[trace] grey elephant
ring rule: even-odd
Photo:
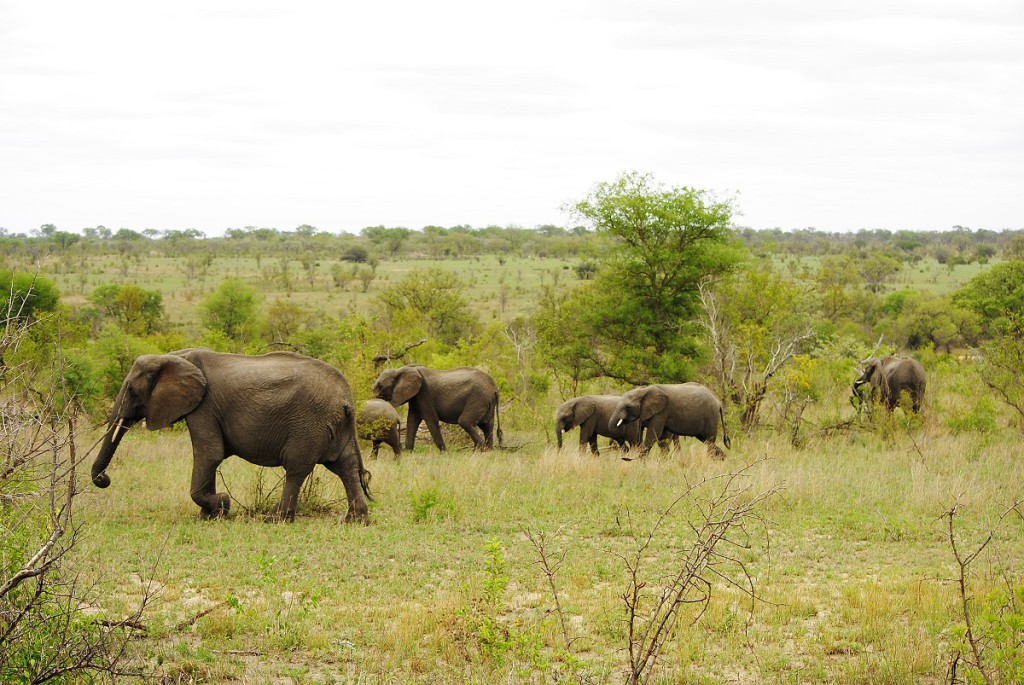
[[[610,420],[622,395],[585,395],[570,399],[559,406],[555,413],[556,435],[558,447],[562,448],[562,434],[578,426],[580,430],[580,448],[589,443],[592,454],[598,454],[598,436],[608,437],[622,448],[628,449],[640,445],[640,421],[634,421],[618,426],[610,426]]]
[[[860,376],[853,384],[853,395],[850,401],[856,404],[863,400],[862,387],[867,384],[871,385],[870,398],[879,400],[890,412],[899,404],[902,393],[908,393],[913,412],[919,412],[922,404],[926,383],[925,369],[916,359],[893,356],[880,357],[872,357],[862,362],[863,370]]]
[[[300,487],[317,463],[341,477],[349,503],[345,521],[368,522],[369,474],[364,468],[356,436],[354,399],[343,373],[321,361],[288,352],[275,352],[259,356],[219,353],[202,347],[158,355],[144,355],[137,358],[119,390],[98,455],[92,466],[92,483],[104,489],[111,483],[106,470],[127,429],[144,418],[148,430],[159,430],[183,419],[189,429],[193,450],[191,496],[206,519],[226,514],[230,507],[229,495],[216,492],[216,471],[224,459],[235,454],[258,466],[284,467],[285,483],[275,519],[293,521]]]
[[[400,430],[401,421],[398,413],[392,405],[382,399],[369,399],[362,403],[357,413],[356,422],[359,437],[372,442],[371,458],[376,458],[381,444],[387,444],[393,451],[396,458],[401,456]]]
[[[447,449],[438,422],[460,425],[471,438],[476,449],[493,449],[495,427],[500,447],[502,438],[498,413],[499,398],[497,385],[489,375],[479,369],[464,367],[443,371],[431,369],[420,365],[407,365],[397,369],[387,369],[380,374],[373,387],[373,394],[397,407],[408,402],[405,448],[411,451],[414,446],[417,431],[421,422],[426,422],[430,434],[439,451]]]
[[[704,385],[693,382],[680,384],[661,384],[645,386],[631,390],[623,394],[610,419],[610,429],[639,419],[640,428],[646,431],[641,450],[647,454],[656,440],[663,450],[668,448],[668,439],[673,435],[693,437],[705,443],[710,454],[717,458],[724,458],[724,452],[715,444],[720,424],[725,447],[730,447],[722,404],[712,391]]]

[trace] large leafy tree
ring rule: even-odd
[[[93,303],[103,310],[106,315],[116,320],[126,332],[133,334],[145,334],[152,333],[160,327],[164,313],[162,296],[159,292],[144,289],[134,285],[125,285],[109,284],[95,288],[90,298]]]
[[[43,313],[53,311],[59,303],[60,293],[51,280],[37,274],[0,269],[0,319],[7,321],[27,321]]]
[[[700,309],[699,284],[703,279],[730,271],[742,257],[742,250],[734,240],[731,228],[732,201],[719,199],[708,191],[686,187],[666,187],[649,176],[629,171],[614,181],[597,184],[588,196],[571,207],[575,215],[590,225],[607,246],[597,254],[598,268],[595,278],[566,297],[549,299],[538,320],[546,356],[589,377],[607,377],[634,383],[687,381],[693,374],[694,363],[701,358],[700,330],[695,318]],[[555,321],[562,315],[572,317],[572,321]]]
[[[240,349],[250,340],[258,328],[261,305],[261,297],[254,287],[238,279],[226,279],[218,288],[205,299],[201,306],[203,324],[207,329],[223,335],[238,345]]]
[[[1015,410],[1024,422],[1024,383],[1020,382],[1024,374],[1024,261],[1011,260],[997,265],[973,278],[969,283],[953,295],[953,303],[978,314],[989,337],[979,347],[980,357],[979,372],[983,381],[998,394],[1003,401]]]
[[[466,283],[454,273],[435,268],[412,271],[400,281],[382,291],[375,299],[383,311],[384,319],[392,331],[404,331],[412,337],[424,334],[450,345],[471,335],[477,326],[477,321],[465,298]]]

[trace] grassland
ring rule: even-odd
[[[277,475],[234,458],[224,463],[221,484],[236,501],[229,520],[200,521],[187,493],[191,450],[185,431],[129,435],[113,463],[109,490],[87,489],[80,521],[87,527],[76,551],[99,591],[98,609],[115,619],[136,603],[148,581],[156,590],[139,647],[153,670],[168,682],[432,682],[543,682],[583,675],[591,682],[621,682],[626,638],[622,597],[626,576],[621,557],[634,549],[629,524],[644,532],[685,486],[754,463],[748,481],[755,491],[781,488],[762,511],[765,525],[752,527],[750,549],[737,550],[763,600],[755,604],[725,581],[716,583],[708,612],[695,625],[682,620],[658,671],[660,683],[945,682],[954,651],[950,639],[962,621],[944,512],[959,501],[958,533],[965,548],[975,548],[995,526],[996,540],[973,567],[972,592],[979,602],[1024,561],[1024,523],[1018,518],[995,523],[1024,487],[1018,437],[989,403],[983,421],[965,397],[964,380],[936,378],[924,416],[872,423],[794,448],[785,437],[763,431],[737,437],[726,461],[710,461],[695,440],[675,452],[626,463],[609,450],[596,457],[552,449],[540,431],[509,436],[517,451],[439,453],[422,447],[396,461],[389,456],[369,463],[376,498],[369,527],[340,524],[345,492],[329,472],[318,473],[293,525],[268,524],[244,511],[265,501]],[[579,665],[566,661],[551,594],[525,531],[545,532],[555,553],[565,557],[556,577]],[[672,515],[646,556],[647,579],[653,586],[672,570],[694,511],[685,508]],[[839,404],[815,410],[841,413]]]
[[[569,286],[578,281],[570,268],[576,261],[551,258],[536,258],[507,260],[491,255],[462,259],[408,259],[381,262],[376,268],[376,276],[365,289],[358,279],[341,288],[333,284],[330,268],[340,263],[323,260],[317,265],[312,282],[299,261],[248,257],[216,257],[210,265],[206,274],[189,277],[182,258],[148,255],[132,260],[108,254],[87,257],[73,264],[47,266],[48,270],[70,304],[85,304],[90,293],[100,285],[129,283],[162,293],[167,318],[189,332],[199,326],[199,302],[228,278],[239,278],[256,285],[267,304],[279,301],[298,303],[312,310],[338,316],[351,311],[365,310],[378,291],[395,283],[412,270],[432,268],[456,272],[467,284],[476,311],[483,322],[500,317],[507,320],[530,312],[544,284]],[[288,272],[287,283],[281,275]],[[501,305],[503,289],[505,305]]]
[[[277,497],[278,474],[231,458],[222,467],[219,488],[231,493],[235,509],[227,520],[201,521],[187,493],[192,450],[185,430],[129,434],[109,470],[113,483],[106,491],[82,484],[77,566],[97,590],[94,610],[115,621],[135,607],[149,588],[154,594],[143,618],[147,631],[135,644],[148,670],[164,682],[303,683],[622,682],[627,638],[623,599],[627,578],[622,558],[636,547],[629,528],[644,533],[688,484],[751,466],[747,481],[756,492],[778,487],[751,530],[750,547],[735,551],[756,584],[758,603],[721,579],[714,584],[712,603],[698,622],[680,621],[654,683],[947,683],[963,618],[944,512],[959,502],[958,531],[963,549],[975,549],[994,528],[994,542],[971,568],[971,594],[978,609],[1023,566],[1024,524],[1018,516],[996,522],[1024,490],[1024,473],[1015,421],[974,378],[970,359],[931,364],[926,409],[920,417],[867,420],[795,447],[787,435],[765,428],[737,435],[725,461],[710,461],[695,441],[675,452],[626,463],[609,450],[596,457],[551,447],[548,427],[532,418],[553,411],[556,400],[519,421],[510,407],[508,442],[518,449],[477,454],[461,448],[442,454],[422,445],[396,462],[388,455],[366,465],[373,473],[372,525],[365,527],[340,524],[345,505],[342,486],[326,470],[316,473],[293,525],[265,524],[258,512]],[[218,255],[204,277],[189,276],[181,261],[153,253],[130,259],[116,255],[86,256],[47,268],[71,303],[84,303],[95,286],[129,282],[163,293],[168,321],[189,336],[198,326],[198,303],[226,277],[257,283],[267,303],[282,299],[334,315],[367,307],[375,294],[413,268],[451,268],[467,280],[475,310],[483,321],[529,313],[546,283],[565,288],[577,283],[569,260],[539,259],[385,260],[365,293],[357,280],[341,290],[332,283],[329,261],[319,264],[311,282],[298,261]],[[695,510],[675,509],[645,557],[645,580],[654,588],[676,567]],[[947,269],[926,259],[887,286],[950,292],[978,272],[978,264]],[[552,594],[525,531],[544,532],[561,564],[555,577],[577,660],[567,659]],[[805,412],[806,431],[852,416],[843,388],[836,387]],[[814,265],[808,260],[782,269]]]

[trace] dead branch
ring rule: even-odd
[[[627,588],[623,595],[628,631],[629,674],[627,681],[631,685],[649,682],[655,667],[684,607],[697,606],[691,621],[698,621],[710,603],[713,587],[710,578],[726,579],[729,584],[739,588],[755,602],[757,598],[753,580],[745,565],[719,547],[749,549],[747,522],[759,518],[754,511],[778,490],[774,487],[759,493],[753,492],[751,486],[738,484],[755,464],[750,464],[739,471],[689,485],[659,516],[649,532],[641,537],[632,528],[632,517],[627,513],[631,534],[636,544],[634,555],[622,556],[627,572]],[[649,590],[643,571],[647,550],[675,507],[684,500],[690,502],[697,511],[697,523],[687,522],[695,536],[682,555],[679,566],[671,578],[658,589]],[[721,491],[704,502],[696,494],[714,481],[722,482]],[[740,584],[724,571],[727,566],[738,569],[744,581]],[[743,537],[735,538],[734,531]]]
[[[405,347],[398,353],[392,353],[389,349],[375,355],[372,360],[374,364],[375,369],[379,369],[383,365],[394,360],[402,360],[409,351],[425,343],[428,338],[423,338],[417,342],[410,344]]]
[[[995,525],[991,528],[983,541],[973,551],[966,553],[961,550],[957,539],[954,520],[961,508],[959,496],[952,506],[941,516],[948,521],[947,536],[958,571],[956,580],[961,607],[965,625],[965,638],[971,651],[970,657],[966,659],[967,663],[977,671],[987,684],[991,685],[993,680],[984,659],[986,649],[983,636],[977,635],[970,606],[971,598],[968,580],[971,565],[990,544],[994,540],[995,532],[1007,516],[1013,512],[1021,514],[1020,507],[1024,502],[1024,498],[1018,499],[999,516]],[[955,675],[957,666],[965,655],[957,653],[951,666],[951,673]]]
[[[202,618],[208,615],[214,611],[228,604],[226,601],[221,601],[199,612],[190,618],[184,620],[175,625],[175,630],[179,631],[192,626]]]
[[[553,564],[551,560],[551,556],[547,548],[547,539],[543,532],[534,532],[524,526],[520,528],[537,551],[539,559],[536,563],[540,566],[550,588],[555,606],[555,612],[558,617],[566,652],[571,654],[573,644],[575,639],[570,637],[565,615],[561,603],[555,579],[557,573],[564,559],[564,551]]]

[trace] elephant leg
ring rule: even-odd
[[[192,475],[190,493],[192,499],[201,509],[201,518],[206,519],[216,518],[227,514],[230,508],[230,497],[225,493],[220,494],[216,493],[216,475],[220,462],[205,460],[194,460]]]
[[[418,431],[422,418],[418,411],[413,408],[411,403],[406,424],[406,433],[405,448],[410,451],[413,451],[417,431]]]
[[[372,460],[377,458],[381,442],[380,440],[374,439],[372,442],[372,449],[370,455],[369,455]]]
[[[474,421],[463,416],[459,420],[459,424],[472,440],[474,444],[475,449],[480,450],[487,448],[483,432],[479,429]]]
[[[645,438],[645,447],[644,452],[645,454],[651,450],[656,441],[662,451],[668,451],[667,441],[664,436],[664,432],[666,417],[657,414],[647,425],[647,432]]]
[[[598,440],[598,435],[595,431],[590,437],[588,441],[587,440],[590,450],[593,455],[599,455]]]
[[[706,448],[709,455],[712,459],[719,460],[724,460],[726,456],[725,452],[717,445],[713,439],[705,441]]]
[[[432,439],[439,451],[446,451],[446,446],[440,428],[439,421],[435,418],[424,418]]]
[[[484,446],[489,450],[494,448],[494,424],[493,419],[486,418],[477,424],[483,435]]]
[[[400,457],[401,453],[401,444],[399,434],[399,430],[397,426],[393,426],[390,430],[386,440],[384,442],[392,449],[396,459]]]
[[[225,493],[220,495],[216,491],[216,478],[217,470],[225,457],[223,439],[218,429],[191,422],[188,423],[193,449],[193,466],[190,490],[191,499],[201,508],[201,518],[206,519],[216,518],[227,514],[230,508],[230,497]]]
[[[341,458],[323,465],[341,479],[345,488],[349,506],[345,518],[345,522],[356,522],[369,523],[368,505],[361,486],[358,461],[351,459]]]
[[[297,506],[298,496],[302,485],[312,469],[307,469],[286,471],[286,474],[282,497],[275,515],[276,520],[289,521],[294,521]]]

